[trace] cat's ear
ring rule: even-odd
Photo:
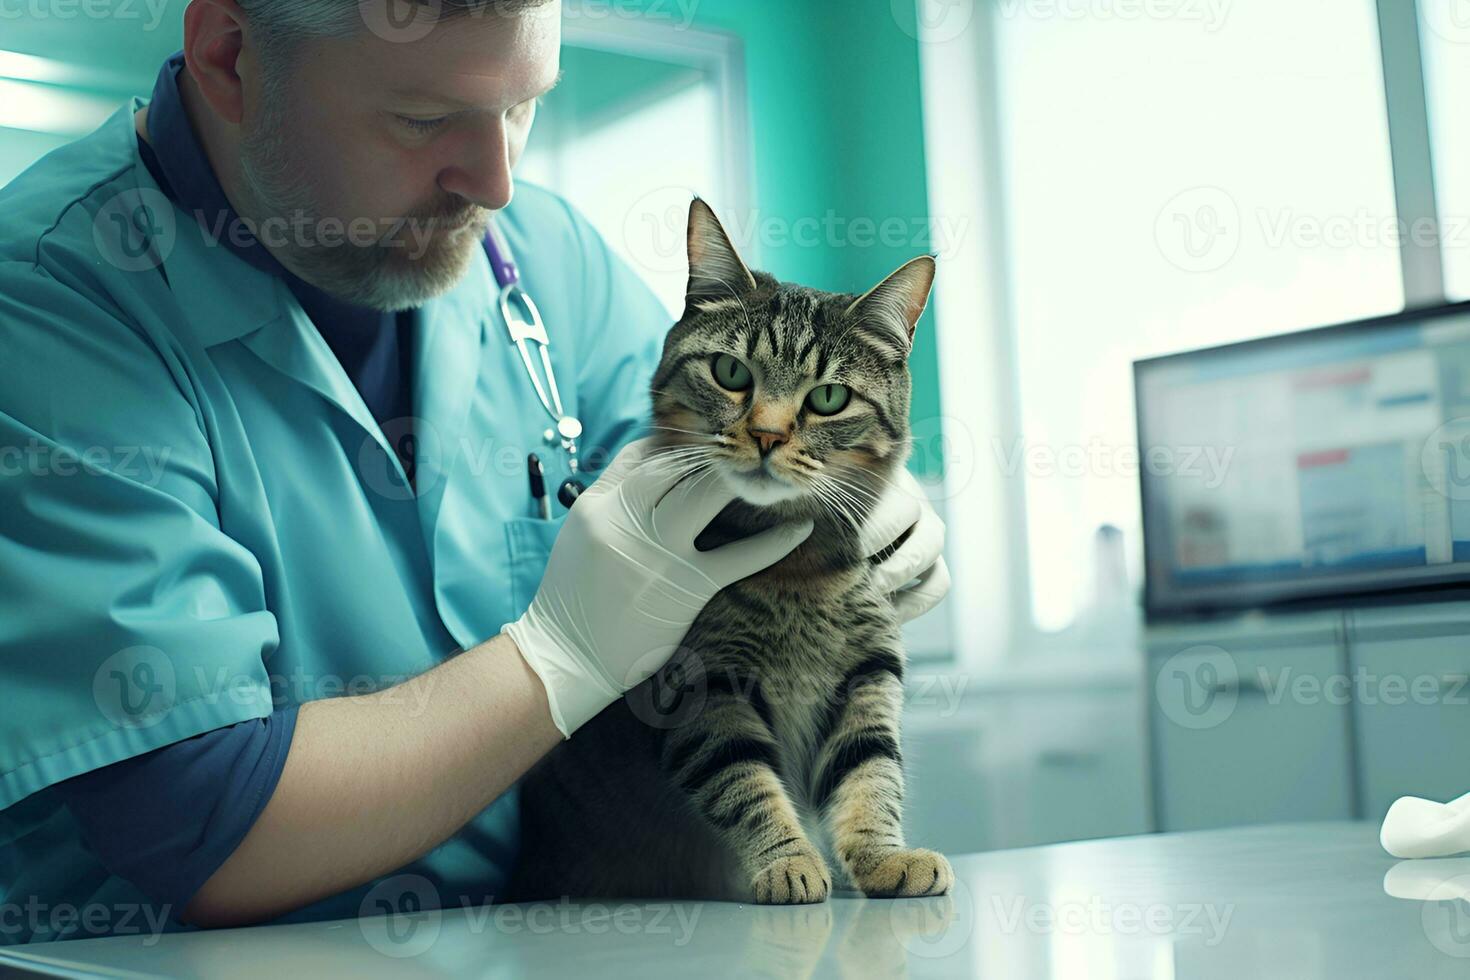
[[[864,333],[886,353],[896,360],[906,359],[911,349],[916,325],[927,304],[936,273],[936,265],[933,255],[924,255],[909,261],[848,307],[846,314],[853,319],[854,326],[861,326]]]
[[[690,274],[685,302],[742,296],[756,288],[756,281],[736,250],[712,209],[697,196],[691,204],[687,237]]]

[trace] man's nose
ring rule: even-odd
[[[513,196],[512,164],[509,151],[509,144],[503,127],[495,126],[476,141],[458,164],[444,171],[438,180],[442,189],[466,199],[487,210],[499,211],[509,204]]]
[[[750,433],[757,443],[762,458],[768,456],[776,447],[790,441],[790,429],[784,431],[766,428],[752,428]]]

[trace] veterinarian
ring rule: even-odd
[[[670,322],[656,298],[578,213],[549,191],[512,182],[538,103],[559,77],[560,12],[557,0],[360,5],[354,0],[193,0],[185,14],[185,48],[162,66],[150,100],[133,99],[93,133],[52,153],[0,192],[0,922],[0,943],[352,916],[401,908],[407,891],[451,906],[495,896],[518,850],[514,781],[555,744],[660,665],[717,589],[780,560],[811,530],[807,522],[700,554],[691,540],[732,497],[712,481],[689,479],[647,453],[648,390]],[[865,527],[874,554],[913,529],[880,570],[910,619],[944,596],[943,525],[911,484],[891,489]],[[577,420],[576,468],[508,336],[484,240],[491,215],[522,284],[541,306],[565,418]],[[546,520],[528,486],[528,454],[539,455],[553,512]],[[555,490],[576,476],[588,487],[570,512]]]

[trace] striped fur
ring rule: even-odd
[[[905,360],[932,281],[932,261],[917,259],[864,295],[823,293],[747,270],[711,211],[698,200],[690,210],[690,303],[669,334],[652,389],[660,440],[672,463],[734,483],[741,493],[696,542],[704,550],[792,518],[811,517],[817,526],[808,540],[783,561],[720,592],[702,611],[677,654],[663,670],[598,716],[529,773],[522,786],[523,848],[510,894],[512,900],[573,896],[720,898],[773,903],[822,902],[837,879],[874,896],[939,894],[951,887],[952,872],[942,855],[906,846],[901,828],[903,785],[900,728],[905,658],[894,608],[872,583],[872,564],[858,549],[855,530],[907,453],[910,380]],[[721,352],[738,358],[755,376],[753,389],[735,393],[714,382],[710,361]],[[853,396],[845,410],[822,417],[802,404],[808,392],[824,383],[846,384]],[[762,461],[753,429],[784,436],[766,462],[778,479],[746,480],[739,475]]]

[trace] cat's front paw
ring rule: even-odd
[[[942,854],[926,849],[906,849],[897,851],[878,862],[866,873],[857,878],[855,883],[868,897],[919,897],[945,894],[953,886],[954,876],[950,864]]]
[[[755,874],[752,884],[756,904],[802,904],[823,902],[830,893],[830,874],[819,856],[806,854],[797,854],[777,859]]]

